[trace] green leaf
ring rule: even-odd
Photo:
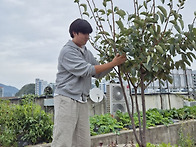
[[[173,83],[173,79],[172,76],[168,75],[167,80],[168,78],[169,83],[172,84]]]
[[[87,5],[85,4],[80,4],[80,6],[84,8],[84,11],[87,11]]]
[[[187,65],[191,66],[191,63],[187,60],[183,60]]]
[[[149,71],[151,71],[151,68],[148,64],[144,63],[143,66]]]
[[[146,9],[147,9],[147,5],[145,1],[144,0],[143,4],[145,8]]]
[[[103,2],[103,6],[106,7],[106,5],[107,5],[105,0]]]
[[[161,0],[161,1],[164,5],[165,1],[165,0]]]
[[[142,5],[139,5],[138,9],[139,11],[142,7]]]
[[[84,12],[81,14],[86,15],[89,17],[89,13],[88,12]]]
[[[120,16],[122,16],[120,17],[124,19],[125,14],[126,15],[125,11],[121,9],[122,10],[117,10],[116,13],[117,14]]]
[[[196,37],[196,28],[193,28],[193,32]]]
[[[134,19],[133,22],[134,22],[140,26],[143,26],[144,24],[145,23],[140,20],[136,19]]]
[[[109,36],[111,35],[107,32],[105,31],[101,31],[97,34],[103,34]]]
[[[155,14],[153,20],[154,18],[154,21],[156,24],[159,18],[157,14]]]
[[[161,29],[160,25],[157,25],[157,34],[160,34],[161,30]]]
[[[104,13],[106,12],[102,9],[100,9],[99,12],[101,12],[102,15],[106,14]]]
[[[196,55],[194,53],[190,52],[189,51],[190,55],[192,55],[193,58],[196,59]]]
[[[194,49],[196,49],[196,43],[194,41],[191,43]]]
[[[172,12],[174,16],[176,21],[178,19],[179,15],[180,14],[176,13],[176,11],[172,11]]]
[[[165,8],[161,6],[158,6],[158,7],[165,17],[167,17],[167,12]]]
[[[125,30],[124,29],[124,26],[121,20],[120,20],[116,21],[116,22],[121,31]]]
[[[114,11],[120,10],[119,9],[116,5],[114,8]]]
[[[107,16],[111,14],[112,12],[111,8],[110,10],[109,8],[107,11]]]
[[[155,29],[154,31],[153,27],[149,27],[151,28],[149,30],[152,35],[156,34],[155,33]]]
[[[181,33],[181,30],[179,26],[177,25],[174,26],[176,30],[180,33]]]
[[[98,10],[98,8],[94,8],[94,12],[97,12]]]
[[[149,18],[149,17],[144,20],[148,23],[156,23],[156,20],[152,18]]]
[[[96,41],[100,39],[99,38],[102,36],[98,35],[96,36],[95,37],[95,38],[94,42],[98,42]]]
[[[176,20],[173,20],[169,21],[169,22],[175,25],[177,25],[177,24]]]
[[[150,15],[146,12],[142,12],[139,14],[146,16]]]
[[[133,84],[135,84],[137,82],[137,78],[133,77],[130,78],[130,79]]]
[[[164,21],[164,16],[161,12],[160,14],[160,11],[157,12],[160,18],[162,25]]]
[[[74,3],[79,3],[79,0],[74,0]]]
[[[95,82],[96,87],[99,87],[99,81],[97,79]]]
[[[175,51],[174,46],[173,44],[170,44],[170,54],[174,56],[175,55]]]
[[[184,29],[184,21],[181,19],[179,19],[179,20],[182,30]]]
[[[148,64],[151,58],[148,54],[147,60],[147,64]]]
[[[128,21],[130,21],[132,19],[136,17],[136,15],[134,14],[132,14],[128,16]]]
[[[193,26],[194,25],[190,24],[188,26],[190,32],[192,32],[193,28]]]
[[[155,65],[154,66],[153,70],[156,72],[160,69],[157,68],[159,67]]]
[[[190,61],[193,62],[193,60],[190,53],[188,51],[187,55]]]
[[[163,50],[161,46],[159,45],[155,45],[156,50],[162,54],[163,54]]]

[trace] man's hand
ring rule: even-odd
[[[116,54],[116,55],[112,61],[108,63],[100,65],[95,65],[95,69],[97,74],[112,68],[121,64],[125,62],[127,58],[126,59],[126,54],[120,55],[121,54]]]
[[[117,66],[124,63],[127,59],[126,56],[126,54],[122,54],[121,56],[118,52],[112,61],[115,65],[116,66]]]

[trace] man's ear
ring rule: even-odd
[[[73,31],[73,36],[75,36],[79,33],[74,32]]]

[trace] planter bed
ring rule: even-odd
[[[177,144],[179,139],[179,132],[182,127],[184,136],[189,135],[194,138],[195,141],[196,139],[196,120],[189,120],[187,121],[182,121],[166,126],[162,125],[154,127],[149,127],[146,131],[146,140],[151,143],[156,144],[166,143]],[[125,131],[120,131],[120,135],[115,135],[114,133],[110,133],[101,135],[92,136],[91,139],[91,147],[97,147],[101,143],[104,145],[106,145],[114,143],[117,141],[118,144],[124,144],[129,143],[131,142],[136,143],[135,138],[133,132],[133,130],[123,130]]]
[[[146,131],[146,140],[151,143],[156,144],[166,143],[177,144],[179,139],[179,132],[181,128],[183,128],[183,132],[186,137],[187,133],[189,135],[195,140],[196,140],[196,120],[189,120],[187,121],[182,121],[166,126],[162,125],[154,127],[149,127]],[[132,130],[122,130],[121,132],[120,130],[120,135],[116,135],[115,133],[111,133],[93,136],[91,138],[91,147],[100,147],[100,143],[101,143],[103,147],[105,147],[108,145],[110,145],[117,142],[118,146],[118,147],[122,147],[126,144],[130,145],[130,147],[132,143],[136,143],[134,135]],[[30,147],[49,147],[51,146],[50,142],[49,144],[43,144],[31,146],[27,146]]]

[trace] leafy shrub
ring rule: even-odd
[[[196,106],[193,106],[191,107],[186,106],[182,108],[175,110],[177,109],[172,109],[172,114],[174,115],[176,113],[176,114],[175,118],[180,120],[195,119],[196,119]],[[177,112],[175,112],[176,110]]]
[[[160,144],[156,145],[158,144],[154,145],[156,144],[147,143],[146,146],[147,147],[175,147],[170,144],[171,143],[166,144],[164,143]],[[136,146],[137,147],[139,147],[138,143]],[[177,145],[174,146],[177,147]]]
[[[146,112],[147,122],[147,127],[159,125],[165,125],[172,124],[173,122],[171,118],[172,117],[167,116],[166,118],[163,114],[162,115],[158,109],[150,109]]]
[[[119,129],[122,129],[122,125],[121,127],[115,118],[114,119],[112,115],[107,113],[108,114],[102,115],[95,115],[91,117],[90,118],[90,131],[92,136],[100,134],[103,134],[113,132]]]
[[[33,102],[34,98],[34,95],[27,95],[29,96],[25,96],[21,103],[21,104],[14,105],[16,104],[11,104],[9,103],[11,102],[2,100],[0,103],[0,135],[1,133],[0,141],[0,145],[5,146],[18,146],[20,143],[24,145],[41,143],[42,142],[50,142],[52,139],[52,132],[53,124],[51,115],[47,114],[43,111],[39,105],[37,105]]]
[[[123,113],[119,111],[118,110],[113,118],[110,114],[107,114],[99,116],[97,115],[90,117],[90,125],[91,135],[106,134],[104,133],[114,132],[115,130],[124,129],[131,129],[132,127],[130,118],[127,112]],[[174,119],[182,120],[195,119],[196,119],[196,106],[192,106],[192,107],[185,106],[185,107],[178,109],[172,108],[174,109],[168,110],[162,110],[154,108],[155,109],[150,109],[147,111],[146,112],[146,118],[147,118],[146,122],[147,128],[151,126],[161,125],[165,125],[172,124],[174,121]],[[134,119],[136,127],[139,127],[139,122],[137,113],[134,113]],[[141,114],[141,122],[142,120],[142,112]]]
[[[183,147],[194,147],[195,146],[195,142],[194,137],[190,136],[188,132],[187,134],[185,127],[184,128],[183,123],[179,131],[179,135],[178,146]]]
[[[131,121],[128,113],[122,113],[121,111],[117,111],[115,117],[119,123],[120,124],[122,125],[124,129],[127,128],[127,129],[131,129]]]

